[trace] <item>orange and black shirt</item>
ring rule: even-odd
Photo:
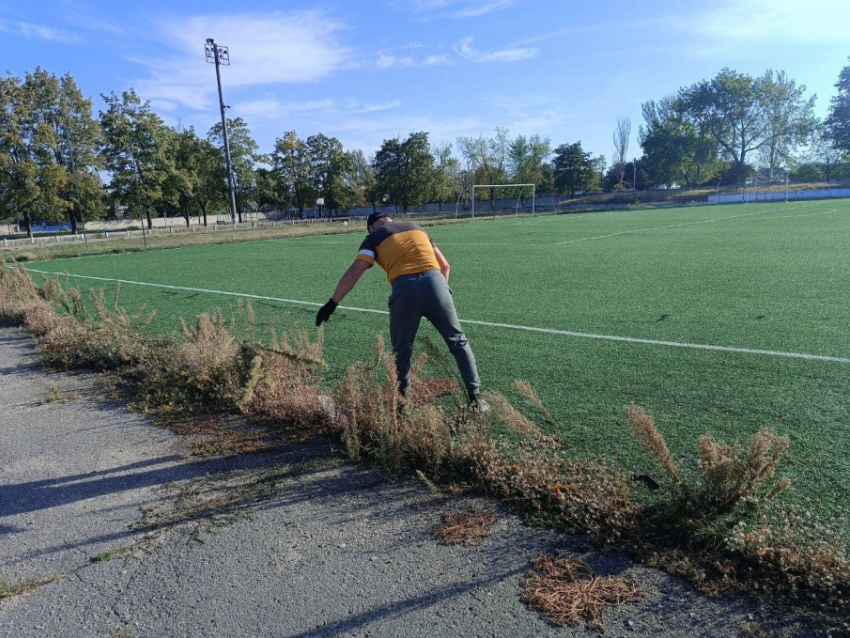
[[[357,258],[366,261],[370,266],[376,261],[387,273],[390,284],[399,276],[417,274],[440,267],[435,254],[433,241],[427,233],[418,226],[411,223],[394,221],[385,224],[368,235],[361,245]]]

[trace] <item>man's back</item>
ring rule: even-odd
[[[357,258],[364,260],[371,265],[376,261],[386,271],[390,283],[400,276],[420,273],[440,267],[435,254],[432,240],[424,230],[412,223],[391,221],[370,233],[361,245]]]

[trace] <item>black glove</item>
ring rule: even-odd
[[[324,322],[328,321],[330,317],[336,309],[338,305],[333,299],[330,299],[325,305],[320,308],[316,316],[316,326],[320,325]]]

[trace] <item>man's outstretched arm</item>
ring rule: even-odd
[[[316,318],[316,325],[318,326],[329,319],[331,315],[342,300],[354,287],[362,275],[371,265],[367,261],[360,259],[356,259],[343,275],[340,280],[331,299],[318,311]]]

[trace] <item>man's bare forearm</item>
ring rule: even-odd
[[[356,261],[342,276],[336,288],[332,298],[335,303],[339,304],[343,299],[354,287],[365,270],[369,266],[362,266]]]

